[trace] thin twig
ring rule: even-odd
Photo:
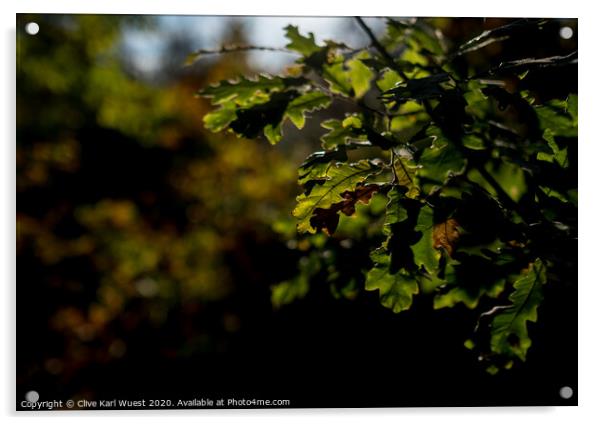
[[[367,34],[371,41],[372,45],[381,55],[388,63],[390,67],[398,73],[404,81],[410,80],[405,73],[385,48],[378,40],[370,28],[366,24],[361,17],[357,16],[356,15],[355,19],[366,34]]]
[[[390,166],[393,176],[393,180],[391,183],[395,185],[399,184],[399,179],[396,172],[395,167],[395,161],[396,157],[393,149],[391,149]]]
[[[218,49],[199,49],[189,55],[185,63],[189,65],[195,62],[199,59],[204,56],[233,53],[251,51],[268,51],[292,54],[295,55],[299,55],[299,53],[283,48],[264,46],[240,45],[233,45],[229,46],[223,46]]]

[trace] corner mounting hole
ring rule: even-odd
[[[33,403],[37,402],[39,399],[39,393],[33,390],[26,393],[25,396],[26,401]]]
[[[39,32],[40,28],[38,24],[35,22],[28,22],[25,27],[25,31],[30,35],[35,35]]]
[[[568,386],[564,386],[559,391],[561,398],[569,400],[573,395],[573,390],[572,388]]]
[[[562,27],[559,32],[560,37],[566,40],[571,39],[573,36],[573,31],[571,27],[565,26],[566,27]]]

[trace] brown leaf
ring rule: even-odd
[[[339,222],[339,217],[338,212],[343,202],[339,202],[339,203],[331,205],[328,209],[320,208],[316,208],[313,213],[312,217],[310,219],[310,225],[319,231],[323,228],[331,235],[335,232]]]
[[[433,247],[437,249],[442,248],[446,250],[450,256],[453,256],[453,252],[460,236],[459,223],[455,219],[451,218],[442,223],[436,224],[433,227]]]
[[[376,184],[369,184],[369,185],[357,187],[353,192],[349,191],[344,191],[341,195],[344,199],[342,208],[340,210],[345,214],[349,216],[355,213],[355,205],[357,202],[361,202],[365,204],[368,204],[373,194],[379,190],[380,186]]]
[[[379,190],[380,186],[376,184],[370,184],[365,186],[359,186],[353,191],[345,191],[340,195],[343,199],[342,201],[331,205],[329,208],[316,208],[310,220],[310,225],[318,231],[325,229],[331,236],[335,231],[339,222],[339,212],[349,216],[355,214],[355,206],[357,202],[368,204],[373,194]]]

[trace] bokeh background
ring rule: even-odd
[[[427,301],[417,301],[414,311],[397,315],[379,305],[377,294],[361,292],[339,296],[326,285],[311,288],[307,296],[283,307],[273,305],[271,287],[295,275],[298,261],[306,247],[295,233],[291,212],[297,192],[296,170],[307,154],[317,149],[323,130],[314,121],[302,133],[286,126],[284,140],[277,146],[204,131],[201,117],[210,110],[208,101],[194,96],[200,88],[221,80],[264,72],[278,73],[294,63],[294,55],[276,52],[253,52],[210,55],[184,67],[187,56],[198,48],[210,49],[232,44],[283,47],[286,43],[282,28],[292,22],[303,32],[314,31],[317,40],[334,39],[358,48],[370,43],[351,18],[304,18],[74,15],[19,15],[17,22],[17,239],[17,401],[29,390],[39,391],[42,400],[129,397],[246,397],[291,399],[294,406],[565,404],[558,396],[559,387],[570,385],[576,390],[576,299],[556,299],[552,292],[535,331],[528,363],[496,376],[489,376],[462,344],[473,328],[475,313],[464,308],[433,312]],[[577,20],[556,20],[537,36],[493,44],[476,54],[467,55],[465,66],[477,68],[489,66],[491,57],[516,58],[570,53],[577,48]],[[576,66],[527,78],[526,82],[541,100],[577,91]],[[508,20],[440,18],[432,20],[453,42],[461,42]],[[384,20],[370,17],[366,21],[378,34],[384,30]],[[26,22],[37,21],[41,31],[33,37],[24,31]],[[344,114],[350,106],[335,103],[328,114]],[[568,304],[565,317],[557,317],[555,302]],[[342,261],[359,261],[351,251]]]

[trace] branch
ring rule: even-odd
[[[394,59],[385,48],[378,40],[370,28],[366,24],[361,17],[357,16],[356,15],[355,19],[366,34],[367,34],[371,41],[372,45],[381,55],[388,63],[390,67],[398,73],[405,81],[410,80],[401,68],[395,61]]]
[[[188,55],[184,65],[191,65],[203,56],[223,54],[250,51],[269,51],[285,53],[296,55],[299,54],[284,48],[271,47],[267,46],[236,45],[230,46],[223,46],[219,49],[200,49]]]

